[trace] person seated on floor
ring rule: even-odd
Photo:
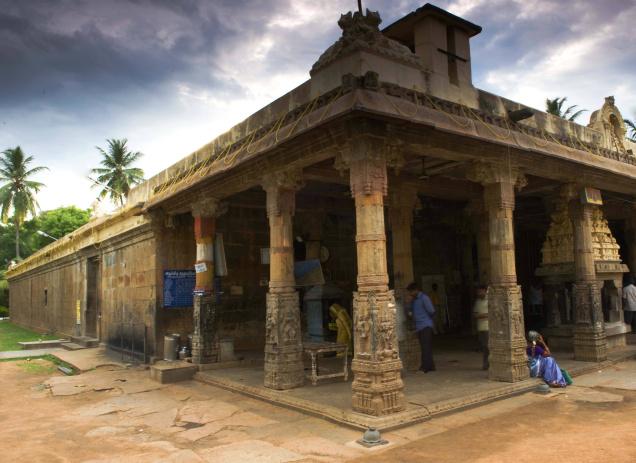
[[[526,351],[527,353],[531,377],[541,377],[550,387],[566,387],[567,382],[563,375],[561,370],[552,355],[541,334],[535,331],[528,331],[528,345]]]
[[[348,355],[353,355],[352,332],[352,321],[346,309],[338,304],[335,303],[328,308],[333,322],[329,323],[329,329],[337,332],[337,343],[348,345]],[[341,357],[345,354],[339,352],[338,356]]]

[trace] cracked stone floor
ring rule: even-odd
[[[184,462],[259,462],[272,463],[293,462],[394,461],[441,462],[448,461],[493,462],[549,460],[555,458],[561,461],[632,461],[636,451],[636,361],[623,362],[600,373],[593,373],[576,379],[576,386],[544,395],[528,393],[383,434],[391,445],[370,451],[355,444],[359,432],[254,399],[193,381],[164,385],[150,381],[147,370],[113,365],[101,366],[77,376],[64,376],[49,368],[44,360],[0,362],[0,422],[4,431],[0,446],[0,462]]]

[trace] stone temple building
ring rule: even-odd
[[[525,332],[537,323],[553,345],[572,351],[577,361],[602,362],[611,350],[624,345],[629,327],[623,322],[621,290],[623,275],[636,269],[636,146],[625,139],[626,127],[613,97],[607,97],[585,127],[476,88],[471,80],[471,40],[482,28],[428,3],[382,30],[378,12],[347,13],[338,20],[342,36],[314,62],[307,80],[216,139],[135,188],[120,211],[97,219],[36,253],[9,271],[11,318],[20,325],[67,335],[92,336],[113,349],[143,351],[146,361],[164,357],[164,336],[171,333],[192,334],[192,362],[203,368],[221,360],[221,344],[231,338],[235,352],[255,352],[261,359],[262,384],[277,391],[304,386],[303,346],[310,341],[330,340],[328,304],[336,301],[348,309],[353,320],[354,344],[351,391],[353,412],[377,417],[401,412],[406,406],[403,376],[418,365],[418,345],[401,311],[407,284],[420,281],[444,309],[441,324],[446,331],[470,333],[474,289],[479,282],[489,284],[490,381],[517,382],[528,378]],[[537,322],[529,295],[542,287],[543,320]]]

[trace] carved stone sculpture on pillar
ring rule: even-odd
[[[471,180],[480,182],[484,187],[484,203],[488,214],[490,253],[490,280],[488,296],[489,304],[489,341],[490,359],[489,377],[494,380],[512,382],[523,380],[529,376],[525,351],[525,335],[521,289],[517,282],[515,259],[515,249],[513,215],[515,203],[515,187],[519,188],[525,186],[525,179],[516,166],[506,163],[494,163],[478,162],[473,165],[469,176]]]
[[[193,309],[194,326],[192,342],[192,362],[198,364],[212,363],[218,360],[217,332],[216,315],[217,308],[215,303],[214,288],[214,243],[216,224],[216,217],[222,214],[225,210],[225,205],[215,198],[205,198],[191,205],[191,209],[194,220],[194,229],[196,245],[196,262],[195,266],[196,278],[193,301]]]
[[[575,281],[573,286],[574,312],[574,354],[576,360],[599,362],[605,360],[607,356],[607,346],[602,309],[600,289],[596,279],[595,257],[593,242],[593,216],[595,206],[584,201],[579,189],[569,185],[564,188],[569,190],[570,210],[574,234],[574,247]]]
[[[408,371],[417,371],[421,364],[421,351],[415,330],[407,322],[405,313],[406,295],[406,287],[414,280],[412,242],[412,234],[413,214],[418,200],[417,193],[417,184],[406,180],[400,177],[394,177],[391,182],[389,196],[389,220],[392,232],[392,251],[394,288],[396,300],[396,318],[400,357]]]
[[[396,327],[396,310],[393,291],[388,290],[388,282],[384,212],[384,197],[387,192],[387,158],[390,154],[379,141],[367,136],[355,136],[340,154],[336,161],[336,166],[349,169],[352,195],[355,201],[356,215],[357,279],[358,290],[353,297],[354,331],[354,356],[352,368],[354,374],[352,406],[355,411],[378,416],[397,412],[406,408],[401,375],[402,363],[399,357]]]
[[[280,171],[264,176],[262,185],[267,195],[267,212],[270,230],[270,277],[266,303],[264,385],[269,388],[281,390],[303,386],[304,379],[299,302],[298,294],[295,288],[293,242],[293,217],[295,210],[295,193],[302,186],[300,171]]]

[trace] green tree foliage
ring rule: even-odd
[[[554,115],[569,121],[573,121],[583,113],[588,111],[584,109],[578,110],[575,109],[579,106],[573,105],[568,107],[564,109],[564,104],[568,97],[557,98],[552,99],[546,99],[546,112]]]
[[[626,137],[631,141],[635,143],[636,143],[636,125],[632,120],[628,119],[624,119],[625,124],[627,129],[627,132]]]
[[[38,206],[35,195],[45,184],[28,179],[35,174],[48,168],[45,167],[29,167],[34,157],[25,155],[19,145],[15,148],[5,150],[0,157],[0,182],[5,183],[0,189],[0,219],[6,224],[9,218],[11,209],[15,232],[15,258],[20,260],[20,227],[29,213],[35,217]]]
[[[106,150],[96,147],[102,156],[101,167],[92,169],[90,173],[97,176],[97,187],[103,187],[98,196],[101,198],[109,196],[114,203],[123,206],[126,197],[133,186],[142,182],[144,174],[143,170],[132,166],[142,155],[142,153],[129,151],[127,145],[127,139],[123,139],[111,139],[107,140],[108,146]]]
[[[46,233],[54,238],[58,239],[75,230],[88,222],[90,218],[90,209],[83,210],[73,205],[68,207],[62,207],[52,210],[43,212],[33,220],[35,229]],[[39,249],[45,246],[53,241],[53,239],[39,234],[36,231],[34,235],[34,248]]]
[[[41,235],[37,231],[42,231],[56,238],[60,238],[87,223],[90,218],[90,209],[85,210],[70,206],[43,212],[38,216],[23,223],[19,237],[22,256],[27,257],[55,240]],[[14,258],[15,236],[15,228],[11,218],[7,225],[0,227],[0,266],[5,269]]]

